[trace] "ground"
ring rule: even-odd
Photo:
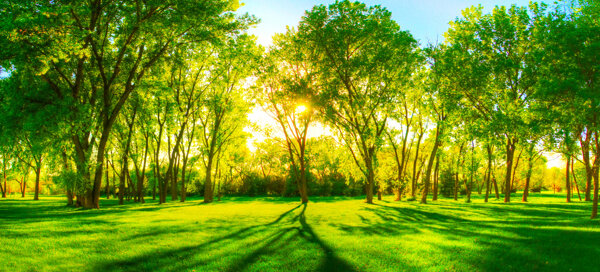
[[[473,203],[444,199],[424,205],[413,202],[394,202],[391,195],[373,205],[365,204],[361,198],[313,197],[308,205],[300,205],[297,198],[226,198],[220,202],[203,205],[198,198],[185,203],[176,202],[159,205],[155,202],[119,206],[115,200],[102,200],[100,210],[81,210],[65,206],[66,199],[59,197],[42,197],[40,201],[12,198],[0,200],[0,271],[600,271],[600,221],[589,219],[591,203],[565,203],[564,195],[532,194],[529,203],[521,203],[518,195],[514,196],[515,203],[505,204],[497,199],[485,204],[480,196],[475,196]]]

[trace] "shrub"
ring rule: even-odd
[[[454,178],[452,174],[448,169],[445,169],[440,172],[439,181],[439,193],[443,196],[447,198],[450,198],[454,196]]]

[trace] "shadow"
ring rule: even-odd
[[[346,261],[337,256],[332,248],[319,238],[307,220],[306,216],[307,204],[301,204],[286,211],[269,223],[253,225],[239,229],[223,236],[214,238],[187,246],[183,246],[176,249],[154,251],[134,257],[107,263],[100,264],[94,269],[101,271],[147,271],[148,269],[145,265],[145,260],[163,260],[154,262],[151,270],[162,270],[179,271],[214,263],[227,256],[235,259],[235,261],[226,263],[225,271],[244,271],[259,263],[272,258],[282,258],[281,253],[286,252],[286,256],[295,250],[294,246],[307,247],[314,247],[321,257],[319,265],[314,267],[309,266],[305,267],[312,271],[356,271]],[[229,252],[217,254],[211,254],[212,258],[198,258],[213,250],[234,243],[241,243],[253,249],[248,253],[241,255],[237,252]],[[153,237],[164,234],[170,235],[174,232],[186,231],[180,229],[170,230],[157,230],[140,235],[136,234],[127,239],[136,239],[148,236]],[[177,262],[168,262],[173,258],[180,260],[195,260],[191,263],[181,264]],[[202,230],[200,225],[196,231]]]
[[[148,201],[145,203],[128,202],[120,206],[117,199],[106,200],[101,198],[101,209],[84,209],[65,205],[64,203],[53,200],[40,200],[36,201],[30,200],[14,200],[8,199],[2,201],[2,205],[0,205],[0,225],[10,223],[14,220],[18,220],[20,224],[27,223],[33,223],[51,221],[77,220],[78,221],[105,215],[117,215],[135,212],[153,212],[167,209],[178,208],[189,206],[198,205],[200,201],[174,202],[168,202],[160,205],[155,201]]]
[[[539,204],[535,205],[516,203],[509,205],[501,203],[472,204],[460,203],[460,206],[443,203],[426,204],[381,202],[361,208],[371,216],[360,216],[361,225],[353,225],[340,222],[330,225],[347,234],[373,237],[376,236],[409,241],[418,237],[420,244],[425,248],[431,248],[441,256],[454,252],[466,251],[470,254],[460,254],[460,262],[469,264],[469,270],[478,271],[564,271],[566,267],[576,271],[587,271],[594,267],[600,267],[600,261],[597,257],[600,253],[600,248],[591,241],[600,241],[600,234],[597,223],[581,216],[588,213],[588,207],[571,203],[559,204]],[[587,261],[577,262],[570,259],[575,256]],[[413,259],[406,259],[399,262],[412,263]],[[452,264],[444,264],[440,267],[452,267]]]
[[[308,204],[304,203],[299,214],[293,217],[291,221],[292,225],[299,222],[300,226],[285,228],[278,231],[267,239],[261,247],[250,254],[231,267],[228,271],[241,271],[247,268],[261,256],[272,253],[277,250],[291,250],[287,245],[296,238],[301,238],[302,241],[315,245],[319,252],[323,254],[320,265],[316,268],[311,268],[312,271],[346,271],[350,272],[355,271],[347,262],[336,255],[333,249],[320,239],[311,226],[307,223],[305,214]],[[281,241],[284,236],[286,239]]]
[[[305,203],[301,212],[299,215],[299,220],[301,227],[298,231],[301,236],[308,241],[315,244],[319,246],[324,253],[325,257],[317,271],[354,271],[354,269],[345,261],[337,256],[332,248],[331,248],[319,238],[319,236],[315,233],[313,229],[306,221],[305,211],[308,205]]]
[[[222,202],[233,202],[229,206],[218,207],[219,203],[201,204],[202,209],[187,209],[200,206],[202,198],[183,203],[174,202],[158,205],[152,201],[142,204],[117,205],[117,200],[109,200],[101,210],[82,210],[66,207],[56,200],[35,202],[19,200],[3,200],[0,204],[0,239],[13,240],[30,247],[29,251],[16,250],[20,260],[33,260],[31,252],[35,253],[39,242],[47,248],[81,251],[81,255],[69,252],[73,256],[90,256],[81,262],[87,266],[84,270],[103,271],[256,271],[274,270],[279,271],[377,271],[381,270],[396,271],[565,271],[591,271],[600,266],[600,249],[595,242],[600,240],[599,222],[587,219],[590,203],[564,203],[558,198],[551,203],[464,203],[446,199],[424,205],[417,202],[378,201],[374,205],[362,203],[362,198],[341,198],[330,202],[331,198],[321,201],[317,198],[309,204],[297,204],[297,199],[266,200],[227,198]],[[238,210],[225,216],[219,215],[225,207]],[[73,270],[72,263],[66,263],[66,270]],[[264,209],[256,212],[246,209]]]

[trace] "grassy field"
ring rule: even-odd
[[[564,195],[550,194],[533,194],[527,204],[518,202],[507,204],[494,200],[488,204],[476,195],[473,203],[445,199],[425,205],[414,202],[393,202],[391,195],[373,205],[364,204],[362,198],[311,198],[309,205],[299,205],[296,198],[227,198],[218,203],[204,204],[194,199],[185,203],[176,202],[158,206],[155,202],[117,206],[115,200],[102,200],[102,210],[82,210],[66,207],[64,198],[44,197],[39,201],[12,199],[0,199],[0,271],[600,271],[600,221],[589,219],[591,203],[564,203]]]

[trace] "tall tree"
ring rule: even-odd
[[[218,163],[217,156],[224,146],[230,142],[234,135],[242,129],[250,108],[249,103],[249,90],[245,86],[246,81],[257,63],[261,51],[256,45],[252,36],[241,35],[229,38],[223,47],[218,48],[218,56],[212,72],[214,81],[208,88],[206,96],[203,102],[203,106],[198,115],[198,119],[202,127],[199,134],[205,167],[204,198],[206,204],[214,201],[214,190],[213,175],[217,174],[213,163]]]
[[[383,136],[389,116],[389,111],[394,97],[401,93],[409,80],[418,59],[417,45],[412,35],[405,31],[401,31],[399,25],[391,19],[391,13],[380,6],[368,7],[364,4],[345,0],[326,6],[322,5],[316,6],[303,17],[298,30],[299,36],[306,44],[309,61],[314,64],[319,74],[318,98],[326,120],[334,127],[349,149],[356,164],[366,179],[366,203],[372,203],[375,172],[375,160],[377,152],[383,141]]]
[[[505,142],[506,162],[506,170],[504,186],[505,190],[504,202],[510,202],[511,180],[514,163],[514,156],[517,142],[524,140],[521,133],[524,129],[524,118],[523,111],[528,108],[537,80],[538,59],[531,52],[535,47],[535,41],[533,35],[540,17],[544,9],[536,4],[532,4],[529,8],[513,6],[507,8],[503,6],[498,6],[489,14],[482,14],[482,6],[469,8],[463,12],[463,17],[451,23],[451,27],[446,34],[447,42],[452,46],[457,57],[455,65],[458,70],[463,72],[455,73],[457,86],[465,86],[460,88],[466,100],[488,125],[492,130],[494,135],[503,137]],[[474,74],[477,80],[469,79]]]
[[[263,88],[261,100],[261,105],[277,123],[280,132],[282,132],[291,165],[291,173],[297,184],[302,203],[308,203],[308,194],[307,179],[308,163],[306,154],[308,130],[314,120],[315,108],[313,104],[313,98],[309,96],[315,93],[315,74],[310,64],[306,60],[305,45],[298,39],[295,30],[288,30],[288,32],[275,37],[275,45],[270,50],[264,62],[261,72],[262,76],[261,83]]]

